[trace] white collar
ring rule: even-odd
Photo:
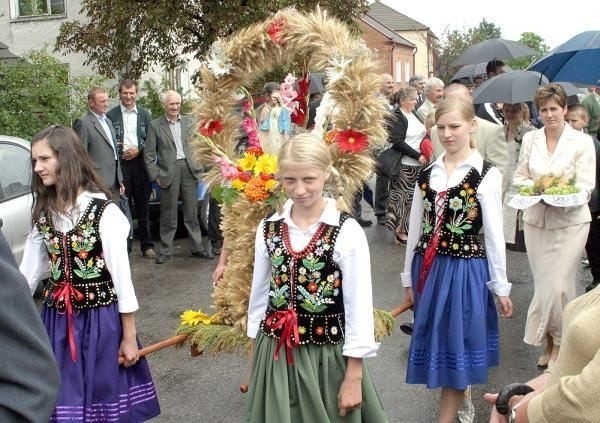
[[[325,208],[318,220],[318,223],[324,223],[328,225],[335,226],[339,226],[340,213],[336,205],[336,201],[331,198],[325,198],[326,202]],[[286,223],[295,225],[291,219],[291,210],[293,205],[293,201],[289,198],[284,205],[281,213],[275,213],[266,220],[269,221],[275,221],[279,220],[283,218]]]
[[[138,105],[134,105],[134,106],[131,110],[126,108],[121,102],[120,104],[120,108],[122,113],[129,112],[135,112],[136,114],[138,113],[137,106]]]
[[[455,167],[458,168],[464,166],[473,167],[481,172],[483,165],[483,158],[480,153],[476,149],[472,149],[471,154],[461,163]],[[445,150],[436,161],[431,164],[430,167],[436,166],[441,168],[445,172],[444,158],[446,154]]]

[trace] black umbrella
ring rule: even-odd
[[[511,59],[526,56],[533,56],[539,54],[536,51],[521,43],[514,41],[502,39],[491,39],[474,45],[465,50],[459,57],[452,62],[452,66],[475,64],[486,62],[497,59]]]
[[[474,104],[489,103],[501,103],[514,104],[532,101],[536,91],[539,87],[548,83],[548,79],[540,75],[540,73],[531,71],[518,70],[502,74],[494,77],[488,80],[478,87],[473,93],[472,99]],[[561,83],[568,96],[575,95],[579,92],[578,88],[572,84],[566,83]]]

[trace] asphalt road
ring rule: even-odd
[[[154,422],[183,423],[192,422],[211,423],[244,421],[245,397],[238,389],[248,371],[247,359],[244,354],[203,355],[191,358],[189,347],[180,348],[169,348],[149,356],[149,361],[160,399],[162,414]],[[177,239],[174,259],[162,266],[141,257],[137,250],[132,255],[132,267],[136,290],[141,307],[136,314],[138,333],[143,344],[147,345],[171,336],[178,325],[180,312],[189,308],[210,311],[212,286],[210,277],[217,260],[191,259],[187,239]],[[481,398],[484,392],[495,391],[509,383],[525,381],[539,373],[535,363],[542,349],[528,346],[522,340],[527,309],[534,290],[526,254],[508,251],[507,256],[507,269],[509,281],[513,283],[512,298],[515,305],[514,318],[501,320],[501,366],[491,371],[488,385],[474,387],[473,398],[476,411],[476,422],[486,422],[489,409]],[[437,422],[438,391],[431,391],[421,386],[408,385],[404,382],[408,349],[410,338],[397,329],[394,335],[384,340],[377,356],[367,361],[373,379],[391,422]],[[402,302],[402,292],[399,281],[399,274],[404,262],[404,247],[394,245],[391,234],[383,227],[375,224],[365,229],[369,241],[373,274],[374,304],[377,308],[390,310]],[[585,286],[592,280],[588,270],[580,268],[578,276],[578,293],[583,293]],[[398,317],[397,325],[411,318],[407,313]]]

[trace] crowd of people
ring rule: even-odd
[[[472,86],[459,80],[446,85],[439,78],[412,77],[407,87],[396,89],[391,75],[383,75],[379,96],[389,110],[387,147],[378,153],[374,196],[367,184],[351,209],[338,199],[343,188],[329,148],[315,132],[294,130],[276,83],[265,84],[265,102],[256,112],[261,146],[278,156],[278,178],[288,202],[260,222],[256,231],[254,269],[249,301],[247,335],[254,340],[246,422],[304,421],[387,422],[387,418],[364,359],[376,356],[369,247],[363,228],[373,223],[361,216],[360,199],[370,200],[378,223],[390,228],[405,260],[400,278],[405,300],[413,304],[414,321],[405,332],[412,334],[405,382],[440,390],[439,422],[454,422],[468,396],[470,385],[487,383],[489,369],[499,364],[499,318],[514,314],[506,272],[506,248],[527,252],[535,289],[527,316],[524,343],[546,347],[536,364],[548,370],[530,383],[533,393],[511,399],[510,421],[594,421],[600,414],[597,403],[600,337],[592,330],[600,301],[596,286],[600,280],[600,219],[598,159],[600,144],[591,132],[599,116],[584,103],[569,105],[565,91],[558,83],[540,86],[533,101],[542,128],[535,129],[529,104],[472,105]],[[133,236],[125,211],[135,210],[141,255],[163,265],[172,259],[179,198],[193,258],[210,259],[218,250],[201,232],[198,216],[198,183],[204,171],[191,154],[189,141],[196,128],[193,118],[181,115],[181,96],[173,90],[162,93],[164,114],[153,120],[148,111],[136,104],[137,83],[127,78],[119,83],[119,105],[109,111],[108,91],[94,87],[88,95],[89,111],[70,128],[56,125],[43,130],[32,139],[32,189],[35,194],[32,223],[19,273],[12,262],[0,262],[14,280],[26,279],[32,294],[45,274],[51,275],[43,290],[41,323],[50,341],[40,340],[41,327],[33,323],[28,338],[38,356],[61,382],[31,389],[45,395],[40,419],[141,422],[161,413],[152,377],[137,340],[134,313],[138,307],[129,264]],[[558,208],[542,201],[520,212],[507,204],[520,186],[533,186],[550,176],[575,183],[588,201]],[[160,188],[160,244],[155,251],[149,224],[149,202],[152,182]],[[594,279],[586,295],[576,299],[576,270],[585,249]],[[233,244],[225,239],[212,281],[219,284]],[[502,72],[503,63],[494,59],[488,66],[489,77]],[[315,115],[320,93],[309,101],[308,117]],[[491,422],[507,421],[492,405]],[[332,178],[339,192],[325,192],[326,182]],[[493,404],[497,397],[489,393],[485,398]],[[14,409],[14,416],[30,413]],[[0,403],[0,415],[9,409]]]

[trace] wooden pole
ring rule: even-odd
[[[189,335],[183,334],[182,335],[178,335],[171,337],[167,339],[154,344],[148,346],[139,350],[139,357],[141,357],[171,346],[183,344]],[[119,356],[119,364],[123,364],[124,360],[123,356]]]

